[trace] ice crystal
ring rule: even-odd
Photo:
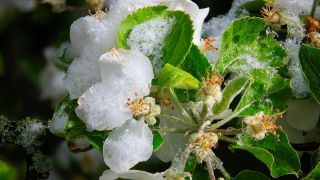
[[[299,59],[299,55],[300,43],[292,39],[287,39],[284,43],[284,47],[285,47],[289,55],[290,59],[289,58],[288,69],[289,73],[292,77],[291,85],[293,88],[293,92],[296,98],[303,98],[307,97],[310,91],[308,86],[302,74],[300,67]]]
[[[164,41],[167,35],[171,32],[174,19],[172,18],[165,19],[157,18],[152,20],[151,20],[136,26],[132,31],[129,36],[127,43],[131,49],[139,51],[151,59],[155,74],[158,75],[163,64],[162,60],[163,52],[162,50],[164,46]]]

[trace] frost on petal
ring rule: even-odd
[[[169,18],[165,19],[161,18],[156,18],[141,24],[134,27],[129,36],[127,40],[127,43],[130,49],[140,51],[145,55],[149,57],[153,65],[155,73],[158,75],[162,67],[163,63],[162,59],[163,55],[163,49],[165,45],[165,39],[172,30],[172,26],[174,22],[175,18]]]
[[[112,76],[115,76],[126,81],[130,82],[131,86],[135,87],[135,91],[137,92],[139,96],[147,96],[150,92],[151,82],[154,76],[152,66],[150,60],[146,56],[141,53],[137,51],[128,50],[120,49],[113,49],[101,56],[99,60],[100,66],[100,71],[103,81],[109,81],[108,78]]]
[[[138,180],[162,180],[164,179],[160,173],[156,173],[154,174],[143,171],[137,170],[131,170],[124,172],[116,173],[110,170],[105,170],[101,176],[100,176],[99,180],[115,180],[119,178],[125,179]]]
[[[110,167],[112,171],[117,172],[122,172],[127,171],[135,165],[140,162],[145,161],[149,159],[152,153],[153,149],[152,143],[153,137],[152,133],[148,126],[142,121],[137,121],[133,119],[129,119],[127,122],[120,127],[113,130],[108,137],[104,143],[103,150],[104,159],[106,164]]]
[[[113,27],[113,22],[106,14],[102,14],[98,19],[95,15],[87,16],[80,18],[73,23],[70,28],[70,37],[72,48],[75,54],[79,56],[83,53],[89,49],[95,49],[101,52],[107,50],[116,45],[116,41],[113,41],[109,38],[112,38],[114,34],[110,34],[109,31],[114,31],[116,27]]]
[[[99,57],[89,56],[81,56],[81,57],[74,59],[68,69],[67,74],[64,80],[64,84],[70,95],[70,98],[73,99],[77,98],[82,94],[90,87],[94,84],[94,83],[102,81],[99,72],[99,67],[97,62],[98,58]]]
[[[197,45],[201,44],[200,43],[201,34],[202,30],[202,27],[204,20],[207,16],[209,12],[209,8],[201,9],[193,2],[189,0],[170,0],[168,4],[169,8],[168,9],[173,11],[180,10],[185,12],[190,15],[194,25],[195,29],[194,37],[193,38],[193,42]]]
[[[173,160],[177,153],[183,151],[188,141],[188,136],[186,136],[182,133],[162,133],[164,139],[164,143],[159,150],[155,152],[155,155],[161,160],[165,162],[168,162]],[[165,118],[161,118],[160,121],[160,128],[172,128],[183,129],[188,128],[187,126],[180,123],[174,122]],[[178,117],[180,116],[177,110],[172,110],[172,106],[169,106],[166,111],[166,114],[169,114]]]
[[[289,73],[292,77],[291,84],[294,96],[299,99],[306,98],[310,93],[310,91],[308,85],[305,80],[302,74],[300,67],[300,62],[299,55],[300,43],[299,43],[292,39],[288,39],[283,43],[290,57],[290,59],[288,65],[288,71]]]
[[[318,122],[320,115],[320,107],[317,103],[313,98],[309,98],[311,99],[303,100],[291,100],[288,104],[288,109],[287,114],[285,117],[288,124],[293,127],[299,130],[308,131],[309,131],[315,128]]]
[[[78,102],[79,106],[75,110],[77,115],[86,123],[89,128],[97,130],[109,130],[120,126],[128,119],[132,118],[132,114],[127,104],[126,103],[128,98],[134,98],[135,86],[133,82],[129,82],[124,79],[119,78],[114,76],[109,76],[109,80],[96,84],[91,87],[79,98]]]

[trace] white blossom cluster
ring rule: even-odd
[[[128,170],[139,162],[148,160],[152,154],[153,148],[152,144],[153,136],[148,124],[152,121],[147,121],[148,117],[136,115],[144,111],[136,113],[134,108],[130,108],[130,103],[136,99],[147,102],[151,102],[149,107],[151,112],[156,112],[160,113],[156,105],[152,105],[152,100],[143,97],[149,96],[151,86],[151,82],[154,77],[154,72],[152,64],[148,57],[149,53],[155,53],[158,59],[163,55],[155,49],[162,47],[164,38],[171,30],[171,25],[174,19],[160,20],[155,19],[140,25],[133,29],[131,37],[141,37],[139,42],[133,38],[129,38],[128,43],[131,47],[131,51],[117,48],[117,31],[122,20],[130,14],[143,7],[158,5],[164,5],[168,6],[168,10],[179,10],[189,14],[193,23],[195,31],[193,41],[196,44],[200,44],[201,27],[209,9],[199,9],[198,6],[189,0],[121,0],[109,2],[108,6],[110,10],[106,13],[100,11],[95,14],[78,19],[72,24],[70,29],[71,49],[75,55],[75,59],[69,67],[64,82],[66,88],[70,95],[71,99],[78,99],[78,106],[75,111],[79,118],[84,121],[87,126],[89,131],[94,130],[102,131],[107,130],[111,131],[104,143],[103,150],[104,161],[111,169],[103,174],[100,179],[110,179],[110,173],[117,177],[121,177],[129,173],[138,175],[134,179],[138,179],[140,172]],[[150,36],[158,41],[152,42],[148,41],[142,36]],[[66,118],[63,113],[56,116],[63,122]],[[145,26],[152,27],[145,30]]]

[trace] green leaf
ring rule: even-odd
[[[318,163],[316,167],[304,178],[302,179],[305,180],[316,180],[320,179],[320,163]]]
[[[173,26],[172,30],[165,39],[165,44],[163,48],[163,63],[169,63],[175,66],[179,65],[184,61],[186,57],[189,52],[192,45],[192,41],[194,30],[192,21],[189,15],[181,11],[168,11],[166,6],[154,6],[140,9],[130,15],[121,23],[118,34],[118,46],[121,48],[129,49],[127,42],[128,37],[135,26],[156,18],[172,18],[175,20],[172,26]]]
[[[235,110],[238,111],[246,106],[251,103],[254,103],[250,107],[246,108],[240,115],[254,115],[260,111],[269,112],[270,108],[274,109],[278,108],[283,111],[286,107],[285,100],[289,98],[291,93],[290,84],[289,80],[283,78],[274,71],[271,67],[267,69],[255,69],[251,71],[248,75],[250,77],[251,81],[248,87],[245,91],[242,97]]]
[[[16,170],[7,163],[3,162],[5,161],[0,160],[0,179],[5,180],[16,180],[17,178],[17,174]]]
[[[200,82],[194,77],[190,74],[184,71],[169,64],[165,64],[163,68],[161,69],[160,74],[158,80],[158,85],[160,86],[173,88],[190,89],[198,89],[200,84]]]
[[[207,76],[206,72],[211,73],[212,73],[212,69],[211,65],[206,57],[195,44],[193,44],[190,50],[190,51],[182,65],[181,64],[180,68],[189,73],[199,80],[201,80],[202,77],[206,77]]]
[[[163,50],[164,54],[163,59],[164,63],[169,63],[175,66],[179,66],[185,59],[189,52],[192,45],[193,35],[194,34],[193,23],[190,16],[181,11],[174,11],[170,13],[170,17],[171,16],[175,18],[175,23],[174,23],[172,32],[166,37],[165,41],[165,45]]]
[[[245,170],[241,172],[233,179],[236,180],[271,180],[270,178],[263,174],[263,173],[250,170]]]
[[[318,103],[320,104],[320,54],[320,49],[318,48],[314,48],[308,45],[303,44],[300,49],[299,58],[300,56],[300,66],[303,74],[308,84],[311,93]]]
[[[290,145],[286,134],[282,131],[277,131],[278,137],[272,134],[267,135],[263,140],[256,140],[251,137],[247,135],[243,135],[239,137],[239,141],[237,145],[232,145],[231,148],[235,149],[239,149],[247,151],[254,155],[256,158],[262,162],[269,168],[271,176],[275,178],[288,174],[293,174],[297,175],[297,174],[300,169],[300,164],[299,157],[296,151]]]
[[[206,77],[207,76],[206,72],[211,73],[212,73],[212,69],[211,65],[208,60],[205,56],[196,45],[193,44],[188,55],[187,56],[184,62],[180,66],[181,69],[189,73],[199,80],[200,82],[202,77]],[[197,99],[195,97],[197,92],[196,90],[176,89],[175,88],[175,92],[180,102],[185,103],[183,102],[194,101]]]
[[[159,132],[155,131],[157,132],[153,132],[153,151],[155,151],[159,150],[162,145],[164,142],[164,140],[162,136]]]
[[[74,110],[78,106],[77,101],[78,100],[72,100],[67,96],[64,101],[65,106],[64,107],[64,111],[68,116],[68,120],[65,129],[66,139],[69,140],[73,140],[77,138],[82,137],[84,136],[88,138],[91,145],[96,149],[101,151],[102,149],[104,140],[107,138],[109,132],[107,131],[98,131],[94,130],[92,131],[88,131],[86,126],[85,123],[78,118]]]
[[[240,93],[241,93],[246,86],[249,81],[249,78],[246,76],[242,76],[235,78],[230,81],[223,90],[222,92],[223,94],[221,102],[215,105],[213,109],[214,114],[219,114],[223,112],[227,109],[234,98]]]
[[[264,36],[264,37],[260,35],[261,31],[266,28],[267,24],[263,19],[255,17],[246,17],[236,20],[227,28],[223,34],[222,39],[222,43],[220,52],[219,57],[216,64],[217,71],[221,74],[225,74],[229,72],[229,67],[233,71],[241,71],[245,67],[250,69],[255,68],[252,64],[254,62],[247,62],[247,58],[250,57],[256,61],[255,64],[261,63],[260,67],[261,66],[268,66],[278,68],[284,66],[288,60],[288,56],[285,50],[278,41],[277,41],[270,36]]]

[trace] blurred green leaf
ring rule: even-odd
[[[16,180],[17,178],[17,173],[15,169],[8,164],[3,161],[0,160],[0,179],[3,180]]]

